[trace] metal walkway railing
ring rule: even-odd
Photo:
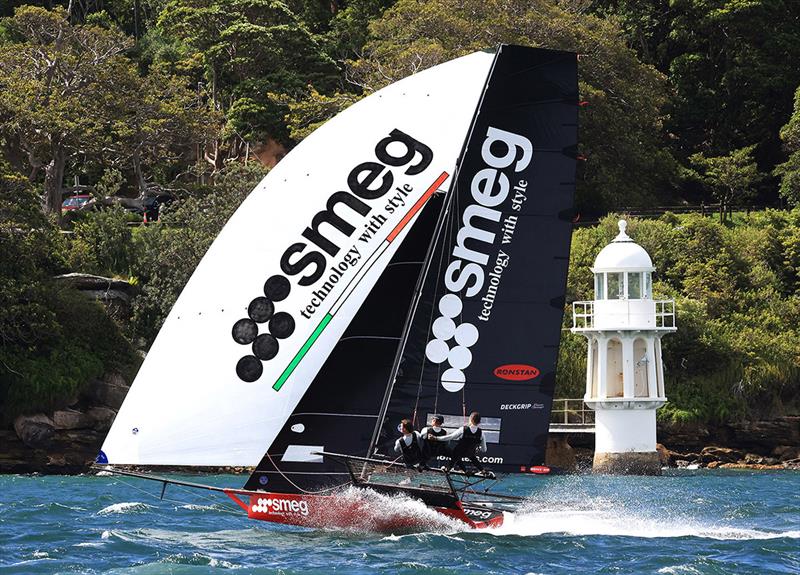
[[[550,426],[550,433],[594,433],[595,429],[595,412],[586,406],[583,399],[567,399],[561,398],[553,400],[553,406],[551,411]]]

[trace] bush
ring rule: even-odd
[[[87,213],[74,223],[73,234],[67,258],[70,268],[74,271],[105,276],[125,276],[129,274],[132,261],[132,235],[127,223],[129,214],[120,207],[115,207]]]
[[[90,300],[71,288],[58,288],[50,282],[48,295],[42,303],[53,314],[53,323],[57,328],[48,340],[34,347],[19,345],[7,345],[0,348],[0,412],[6,424],[22,413],[62,408],[72,403],[83,388],[94,379],[111,372],[119,373],[129,381],[133,378],[141,360],[99,303]]]

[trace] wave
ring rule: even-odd
[[[72,511],[86,511],[86,509],[81,507],[75,506],[71,506],[63,504],[58,502],[53,501],[49,502],[38,504],[33,505],[34,508],[40,509],[44,509],[48,511],[59,509],[64,509]]]
[[[670,538],[691,537],[721,540],[761,540],[785,538],[800,539],[800,530],[772,531],[744,527],[699,519],[684,512],[680,512],[629,505],[623,501],[605,499],[594,496],[557,502],[548,497],[526,502],[514,513],[507,513],[503,525],[486,532],[496,535],[537,536],[551,534],[563,534],[571,536],[587,536],[594,535],[645,538]]]
[[[217,511],[221,510],[219,505],[211,505],[189,504],[184,504],[179,506],[180,509],[195,511],[206,511],[208,510]]]
[[[133,513],[145,511],[153,508],[153,506],[140,502],[123,502],[119,503],[113,504],[106,507],[97,512],[97,515]]]

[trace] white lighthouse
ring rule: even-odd
[[[593,466],[594,472],[625,474],[660,474],[660,463],[656,448],[656,410],[666,402],[661,349],[661,336],[675,331],[674,300],[654,300],[652,296],[652,275],[655,269],[647,252],[626,234],[627,223],[623,220],[619,222],[619,234],[598,255],[593,266],[595,300],[573,303],[573,333],[580,333],[588,339],[588,346],[585,403],[595,411],[596,423],[595,452]]]

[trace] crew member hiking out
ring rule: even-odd
[[[423,440],[423,455],[426,461],[432,458],[437,458],[441,456],[449,456],[449,454],[446,443],[437,441],[435,439],[446,435],[447,431],[441,427],[444,422],[444,418],[440,415],[433,415],[429,426],[422,429],[420,433]]]
[[[443,466],[443,470],[450,472],[454,465],[459,467],[462,471],[467,472],[462,460],[465,456],[478,470],[477,475],[495,477],[491,471],[486,472],[477,457],[476,450],[485,453],[487,449],[486,441],[482,430],[479,426],[481,419],[479,412],[471,412],[468,424],[448,434],[435,438],[435,441],[443,442],[453,440],[457,441],[456,445],[453,449],[451,459],[448,466]]]
[[[419,433],[413,430],[412,422],[408,419],[403,419],[400,424],[400,430],[403,435],[395,443],[394,449],[396,453],[401,453],[405,464],[409,468],[416,468],[420,470],[426,469],[422,448],[422,439]]]

